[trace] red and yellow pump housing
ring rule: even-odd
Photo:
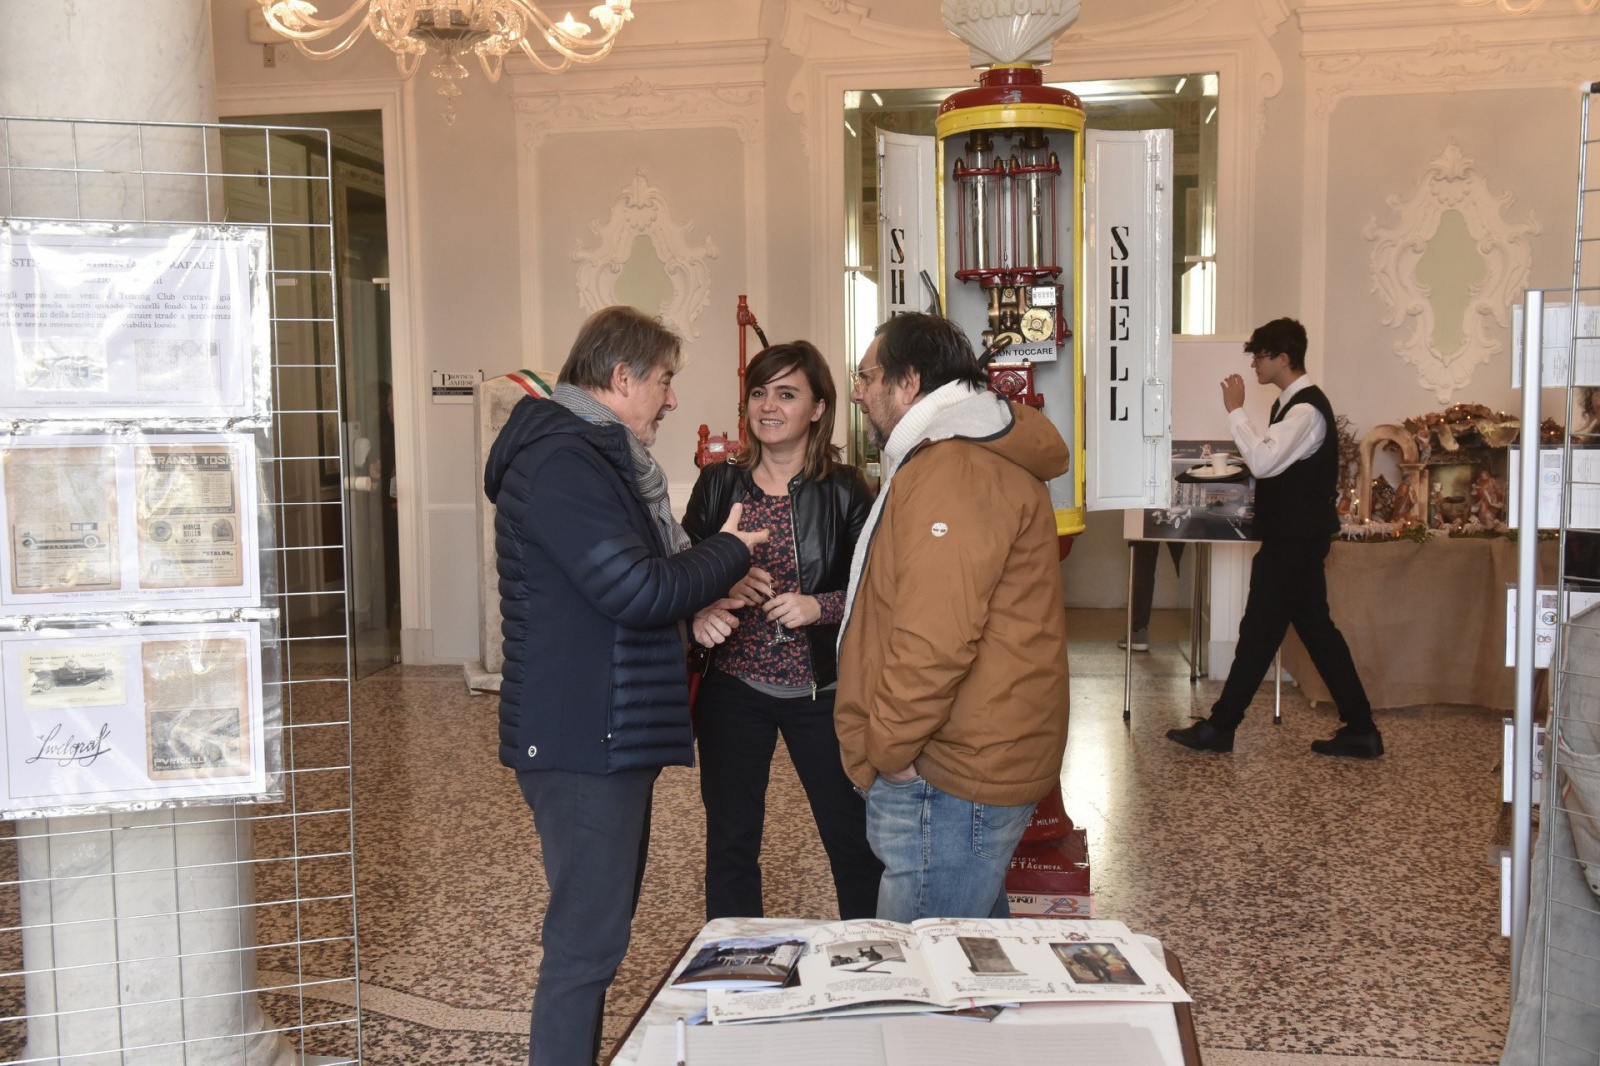
[[[1072,469],[1050,484],[1059,536],[1072,537],[1084,529],[1083,404],[1083,357],[1079,327],[1083,313],[1081,216],[1083,208],[1085,111],[1073,92],[1044,86],[1042,71],[1028,64],[999,65],[983,71],[978,86],[952,94],[942,105],[936,120],[940,286],[944,313],[963,327],[979,353],[998,351],[988,366],[991,388],[1016,401],[1040,408],[1057,426],[1072,449]]]

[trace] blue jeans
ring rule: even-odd
[[[878,897],[877,918],[905,923],[924,918],[1008,918],[1010,913],[1003,884],[1012,855],[1030,820],[1034,805],[1000,806],[975,803],[942,792],[918,776],[904,783],[893,783],[880,775],[868,790],[866,800],[867,837],[874,852],[885,866]]]

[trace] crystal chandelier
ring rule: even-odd
[[[439,56],[430,76],[441,80],[437,91],[445,100],[446,121],[454,121],[454,98],[462,94],[458,83],[470,75],[460,60],[468,54],[476,54],[489,81],[499,81],[505,56],[516,47],[546,73],[561,73],[575,63],[594,62],[608,55],[622,26],[633,18],[630,0],[606,0],[588,12],[599,27],[598,34],[568,13],[559,21],[552,20],[533,0],[356,0],[342,13],[323,19],[311,0],[259,0],[269,27],[294,43],[300,52],[313,59],[331,59],[345,52],[366,30],[395,53],[400,75],[410,78],[431,48]],[[331,38],[334,42],[317,49],[310,45]]]

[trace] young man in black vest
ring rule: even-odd
[[[1262,543],[1253,563],[1248,598],[1230,673],[1209,718],[1167,733],[1168,738],[1198,751],[1231,752],[1235,731],[1292,623],[1336,704],[1343,725],[1331,739],[1312,742],[1312,751],[1323,755],[1375,758],[1383,754],[1383,743],[1346,642],[1330,617],[1324,566],[1338,522],[1336,504],[1339,459],[1335,417],[1327,398],[1307,377],[1304,364],[1308,336],[1300,322],[1283,317],[1257,328],[1245,346],[1259,383],[1280,388],[1266,433],[1258,432],[1243,409],[1245,388],[1241,375],[1231,375],[1220,384],[1233,438],[1256,480],[1255,527]]]

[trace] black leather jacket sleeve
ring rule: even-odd
[[[733,499],[730,489],[742,472],[725,462],[708,466],[702,469],[694,487],[681,524],[693,543],[697,544],[718,531],[726,520]]]
[[[849,501],[847,512],[847,539],[852,554],[866,523],[874,499],[863,474],[857,467],[844,468],[849,477],[848,482]]]

